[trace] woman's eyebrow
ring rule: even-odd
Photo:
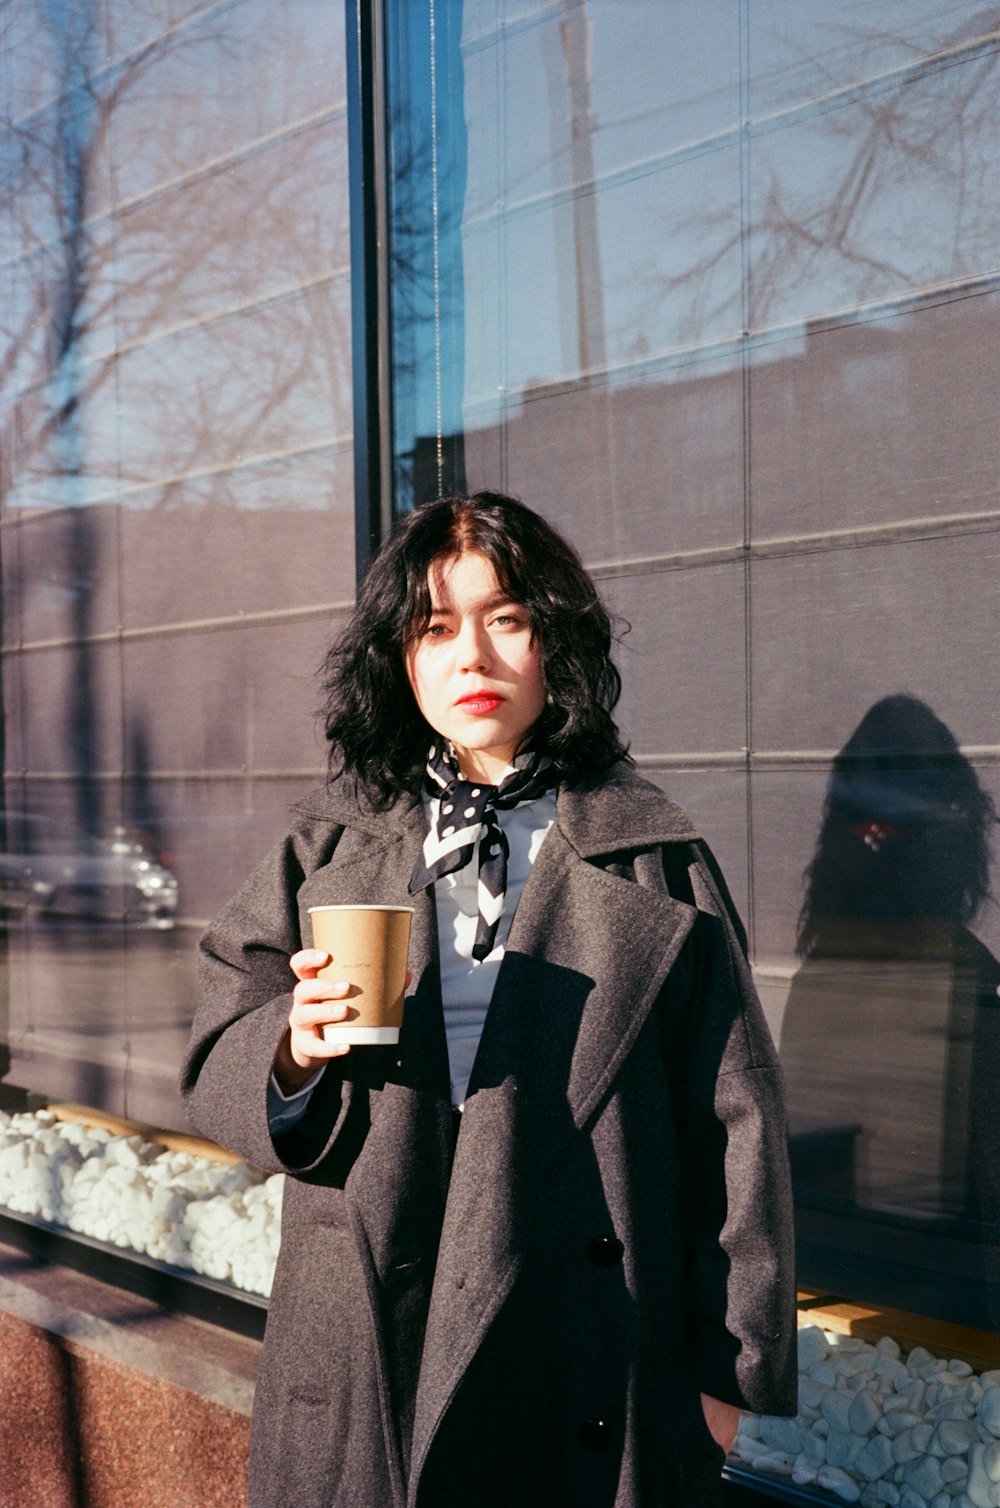
[[[521,606],[516,600],[506,595],[499,593],[470,604],[468,610],[479,613],[493,611],[500,607],[510,607]],[[432,599],[430,610],[432,616],[439,616],[457,612],[456,604],[449,598],[442,601],[436,601]]]

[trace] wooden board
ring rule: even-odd
[[[883,1336],[892,1336],[906,1352],[920,1344],[938,1358],[966,1360],[978,1372],[1000,1367],[1000,1336],[994,1333],[956,1325],[894,1309],[856,1304],[829,1296],[802,1291],[799,1295],[799,1325],[816,1325],[833,1333],[876,1341]]]
[[[46,1107],[57,1119],[105,1129],[115,1136],[128,1137],[136,1135],[172,1151],[180,1151],[215,1162],[231,1165],[244,1161],[236,1155],[210,1142],[185,1133],[159,1129],[83,1105],[63,1102],[53,1102]]]

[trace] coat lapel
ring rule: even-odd
[[[519,902],[474,1066],[448,1196],[421,1369],[413,1445],[411,1495],[439,1421],[487,1329],[512,1288],[531,1234],[534,1191],[549,1163],[598,1108],[641,1029],[695,918],[693,907],[622,877],[591,861],[627,849],[696,836],[683,817],[665,819],[663,795],[631,777],[621,790],[616,782],[589,794],[561,793],[557,822],[546,838]]]

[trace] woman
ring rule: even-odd
[[[718,873],[690,821],[630,767],[611,716],[619,690],[608,617],[575,553],[543,520],[512,498],[485,493],[428,503],[404,519],[368,573],[349,627],[327,660],[332,776],[326,787],[300,804],[296,824],[204,937],[204,990],[182,1082],[198,1127],[262,1168],[287,1172],[283,1232],[255,1406],[250,1492],[254,1508],[635,1508],[713,1504],[738,1408],[794,1413],[793,1289],[783,1115],[775,1054],[751,984],[739,928]],[[327,1045],[319,1028],[346,1015],[345,986],[315,978],[329,957],[302,946],[310,904],[412,903],[411,978],[399,1048]]]

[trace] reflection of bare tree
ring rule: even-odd
[[[98,761],[98,708],[90,644],[108,621],[95,622],[96,586],[120,568],[112,508],[119,499],[143,511],[174,503],[194,486],[217,507],[236,499],[233,468],[266,445],[269,432],[281,431],[275,450],[307,433],[299,415],[326,411],[344,434],[348,426],[350,336],[346,268],[329,267],[329,228],[344,175],[331,172],[323,185],[323,211],[315,188],[324,143],[308,118],[278,146],[268,139],[185,172],[183,183],[155,181],[130,194],[135,161],[158,153],[148,145],[182,133],[199,90],[199,50],[211,44],[215,66],[233,65],[249,44],[222,17],[194,27],[173,27],[104,67],[103,9],[91,0],[72,6],[38,0],[32,11],[33,61],[51,65],[51,100],[5,124],[0,171],[13,251],[5,269],[11,295],[0,301],[0,375],[11,398],[0,419],[0,490],[9,520],[38,516],[45,507],[69,509],[55,526],[45,567],[68,605],[59,634],[75,645],[65,734],[84,826],[97,822],[91,777]],[[243,232],[252,205],[253,235]]]
[[[994,136],[998,54],[995,44],[977,56],[965,56],[965,38],[947,41],[926,72],[948,60],[963,64],[945,90],[923,88],[919,54],[911,68],[895,69],[883,88],[833,99],[855,108],[823,111],[820,130],[836,174],[808,204],[792,196],[772,170],[762,191],[754,231],[760,243],[754,258],[755,315],[760,321],[788,282],[813,282],[833,255],[853,266],[857,300],[864,301],[889,277],[895,286],[911,282],[909,259],[904,256],[918,227],[940,268],[985,252],[982,175],[990,160]],[[903,37],[887,38],[874,30],[864,33],[858,48],[859,77],[867,77],[867,55],[891,43],[897,51],[916,53]],[[921,223],[881,218],[886,204],[901,210],[911,193],[919,196]],[[933,206],[938,197],[950,207],[945,220],[935,225]]]
[[[288,470],[298,461],[314,486],[329,453],[350,446],[350,342],[342,106],[333,92],[293,90],[302,118],[287,119],[287,100],[278,89],[248,108],[231,79],[255,68],[261,7],[215,5],[168,26],[125,2],[21,0],[0,9],[21,100],[0,124],[0,184],[4,238],[0,255],[0,375],[6,400],[0,414],[0,546],[7,557],[9,665],[28,709],[20,728],[26,774],[22,798],[94,832],[135,824],[155,850],[164,809],[162,771],[185,767],[185,754],[163,755],[164,716],[154,715],[155,693],[139,680],[151,658],[129,661],[127,606],[152,586],[168,626],[200,612],[185,551],[192,536],[208,542],[235,575],[243,518],[288,504]],[[75,935],[64,959],[24,928],[19,944],[30,986],[17,1000],[41,1038],[72,1030],[95,1041],[100,1074],[128,1034],[125,973],[153,984],[160,1019],[183,1028],[180,974],[167,982],[156,937]],[[206,732],[195,698],[189,726],[169,729],[196,769],[239,766],[239,732],[223,716]],[[112,1076],[76,1094],[118,1110]],[[54,997],[73,998],[73,1026],[59,1026]],[[323,494],[296,498],[303,514],[328,504]],[[218,119],[226,129],[211,140],[205,121]],[[114,27],[138,38],[119,43]]]
[[[751,319],[756,329],[779,317],[794,289],[810,290],[812,310],[816,295],[860,304],[883,295],[993,264],[995,229],[993,209],[998,52],[995,12],[981,12],[929,51],[905,36],[828,21],[814,28],[818,44],[801,62],[809,87],[801,102],[765,116],[754,115],[752,86],[747,132],[751,197],[749,226],[730,202],[701,204],[680,221],[673,214],[664,243],[681,264],[649,280],[651,312],[666,292],[682,294],[687,302],[686,337],[697,340],[706,328],[742,327],[741,289],[724,272],[750,235]],[[838,59],[849,58],[850,83],[832,72],[822,51],[826,45]],[[704,144],[705,151],[736,139],[732,134]],[[904,59],[886,70],[884,58]]]

